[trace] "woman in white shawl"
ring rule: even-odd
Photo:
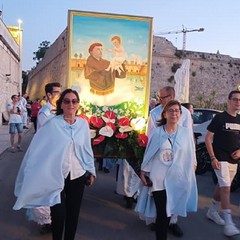
[[[52,228],[52,239],[55,240],[63,239],[62,236],[64,232],[64,240],[73,240],[76,232],[83,193],[86,180],[87,171],[91,174],[88,180],[88,184],[92,185],[96,176],[94,162],[93,152],[91,147],[90,132],[88,124],[86,120],[76,117],[79,104],[79,97],[77,92],[71,89],[66,89],[61,95],[57,103],[57,109],[56,116],[45,123],[38,131],[34,137],[25,155],[16,180],[15,189],[15,193],[17,200],[13,208],[16,210],[23,208],[33,208],[41,206],[47,206],[51,207]]]
[[[141,179],[144,185],[145,186],[149,186],[149,191],[153,196],[156,208],[157,215],[156,222],[156,240],[166,240],[170,217],[173,214],[186,217],[187,212],[196,211],[197,209],[197,189],[194,168],[195,151],[193,139],[191,135],[192,131],[184,127],[178,126],[178,121],[181,115],[181,106],[179,102],[174,100],[172,100],[167,103],[162,112],[161,119],[157,127],[151,136],[148,143],[141,168]],[[141,206],[143,210],[145,208],[143,201],[138,208],[138,212],[141,213]],[[150,182],[146,177],[147,174],[150,178]]]

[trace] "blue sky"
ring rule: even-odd
[[[76,52],[77,53],[81,52],[86,59],[89,56],[88,49],[91,44],[95,42],[99,42],[102,43],[105,50],[109,49],[113,49],[113,45],[111,42],[111,38],[114,36],[119,36],[121,40],[129,60],[133,60],[134,55],[136,59],[136,54],[139,56],[138,59],[143,61],[147,61],[148,54],[149,38],[149,31],[150,33],[152,18],[124,18],[125,19],[119,18],[119,15],[111,15],[107,14],[108,18],[106,18],[106,14],[102,14],[93,16],[89,15],[89,16],[76,15],[73,13],[73,37],[72,58]],[[104,50],[105,57],[109,58],[112,54]]]
[[[240,10],[240,0],[216,0],[204,1],[182,0],[123,0],[119,1],[107,0],[43,0],[39,1],[33,0],[0,0],[0,9],[3,10],[3,20],[6,25],[18,25],[17,20],[22,18],[23,38],[23,70],[28,70],[36,64],[33,60],[33,52],[37,50],[41,42],[45,40],[49,41],[53,43],[67,25],[67,20],[68,10],[91,11],[96,12],[153,17],[153,25],[154,33],[182,30],[183,26],[188,29],[194,29],[205,28],[204,32],[193,32],[187,33],[186,50],[214,53],[218,52],[235,57],[240,58],[240,33],[239,29],[240,19],[239,8]],[[182,38],[182,33],[178,34],[163,35],[177,47],[181,50],[183,41]]]

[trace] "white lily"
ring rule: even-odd
[[[109,123],[107,122],[115,123],[115,119],[113,119],[107,118],[103,116],[102,119],[105,121],[103,122]]]
[[[99,134],[103,136],[112,137],[114,133],[113,129],[111,127],[107,126],[106,126],[102,128],[101,128],[99,132]]]
[[[96,136],[96,130],[92,129],[90,129],[90,134],[91,138],[95,138]]]
[[[134,130],[138,131],[143,129],[145,125],[146,121],[145,118],[136,118],[131,120],[131,125]]]
[[[132,131],[132,127],[128,126],[120,126],[119,131],[121,133],[128,132]]]

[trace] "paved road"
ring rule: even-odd
[[[106,174],[102,172],[98,172],[96,181],[93,187],[86,188],[80,215],[80,219],[79,226],[77,230],[76,240],[108,240],[113,239],[120,240],[154,240],[156,235],[141,221],[133,210],[124,208],[125,203],[122,196],[115,194],[115,170],[112,170],[110,174]],[[17,211],[13,211],[12,207],[15,201],[13,193],[15,178],[22,159],[24,154],[20,152],[12,153],[7,150],[0,154],[0,240],[51,240],[51,234],[43,236],[39,234],[39,226],[32,222],[30,222],[26,219],[24,210]],[[211,194],[214,187],[209,173],[197,177],[199,192],[199,203],[198,212],[190,214],[187,218],[180,218],[179,222],[184,232],[184,237],[181,239],[190,240],[204,240],[217,239],[219,240],[228,239],[222,235],[222,227],[211,222],[205,218],[206,211],[211,199]],[[232,194],[234,220],[240,228],[239,213],[239,200],[240,196],[239,191]],[[25,151],[33,135],[33,130],[31,129],[25,133],[23,144]],[[178,239],[169,234],[169,240],[173,240]],[[240,239],[239,235],[231,239]]]

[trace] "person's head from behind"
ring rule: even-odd
[[[58,99],[61,93],[61,84],[58,82],[51,82],[53,83],[49,83],[45,85],[45,91],[48,101],[54,106],[56,106],[56,102]]]
[[[158,123],[158,126],[164,125],[168,123],[169,124],[177,124],[181,116],[182,112],[181,108],[181,104],[176,100],[170,100],[164,107],[161,114],[161,119]]]
[[[155,98],[151,98],[150,101],[149,105],[151,109],[155,107],[157,103],[156,99]]]
[[[121,45],[121,38],[119,36],[115,36],[111,38],[111,41],[113,45],[117,47]]]
[[[230,92],[228,96],[228,109],[231,111],[239,111],[240,109],[240,91],[238,90],[234,90]]]
[[[100,60],[102,57],[103,45],[100,43],[94,43],[90,45],[89,50],[90,55],[97,59],[98,60]]]
[[[66,116],[72,115],[76,115],[79,107],[80,97],[79,99],[79,95],[76,90],[71,89],[67,89],[63,91],[58,100],[57,103],[56,115],[58,115],[62,114]]]
[[[182,103],[181,105],[188,109],[191,115],[193,115],[194,111],[194,107],[192,103]]]
[[[176,99],[175,98],[175,92],[174,88],[170,86],[167,86],[159,90],[159,94],[158,95],[160,104],[164,107],[168,102],[168,101]]]

